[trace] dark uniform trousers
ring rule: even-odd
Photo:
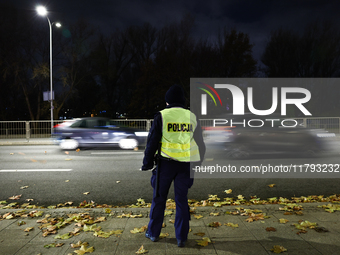
[[[161,159],[160,167],[159,186],[159,195],[157,198],[155,189],[156,183],[156,171],[158,171],[158,167],[153,171],[151,179],[151,184],[154,189],[153,195],[153,199],[150,211],[150,221],[148,227],[148,233],[154,237],[158,237],[160,234],[164,218],[164,213],[169,189],[171,185],[172,181],[174,181],[174,185],[176,208],[176,214],[174,226],[177,240],[186,241],[189,230],[189,225],[190,215],[187,196],[188,190],[193,184],[193,180],[190,176],[190,162],[180,162],[171,160]]]

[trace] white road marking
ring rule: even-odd
[[[71,171],[74,169],[2,169],[1,168],[0,173],[3,172],[64,172]]]
[[[145,152],[91,152],[91,154],[96,155],[106,155],[104,154],[112,155],[116,155],[114,154],[121,155],[127,155],[138,154],[142,154]]]

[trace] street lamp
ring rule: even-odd
[[[51,137],[53,134],[53,80],[52,65],[53,67],[52,60],[52,26],[55,24],[56,27],[61,27],[61,24],[59,23],[51,23],[47,15],[48,12],[47,12],[46,8],[42,6],[38,6],[36,9],[37,13],[41,16],[46,16],[49,25],[50,33],[50,98],[51,116]]]

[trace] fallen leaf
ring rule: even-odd
[[[80,231],[82,231],[82,228],[74,228],[74,231],[70,232],[71,235],[76,236],[80,234]]]
[[[91,192],[85,192],[82,194],[87,195]]]
[[[79,147],[77,150],[76,148],[76,152],[79,152],[80,151]]]
[[[267,226],[266,231],[270,232],[273,231],[271,232],[276,232],[276,229],[273,227],[268,227]]]
[[[86,253],[92,253],[94,251],[94,247],[85,248],[88,246],[82,245],[81,244],[81,248],[78,250],[76,250],[73,252],[79,255],[82,255]]]
[[[82,246],[83,245],[85,247],[89,246],[88,245],[88,243],[87,242],[83,242],[79,241],[75,244],[71,244],[71,248],[78,248]]]
[[[211,201],[217,201],[221,199],[216,196],[218,195],[209,195],[209,196],[208,200]]]
[[[307,228],[311,228],[311,229],[316,227],[317,225],[317,223],[312,223],[308,221],[299,221],[299,223],[297,224],[292,224],[297,228],[295,229],[302,230],[306,230]]]
[[[21,198],[22,194],[20,195],[18,195],[10,197],[7,199],[14,200],[19,200]]]
[[[143,232],[147,229],[147,225],[144,226],[140,228],[135,228],[132,230],[129,231],[134,234],[138,233],[142,233]]]
[[[237,224],[229,223],[225,223],[224,225],[234,228],[238,228],[240,226]]]
[[[27,223],[23,221],[19,221],[17,224],[19,225],[17,226],[25,225]]]
[[[290,212],[285,212],[284,215],[292,215],[294,213]]]
[[[101,222],[106,221],[106,217],[104,216],[100,217],[96,217],[98,218],[94,221],[94,223],[98,223]]]
[[[138,214],[140,215],[130,215],[130,218],[141,218],[142,216],[142,214]]]
[[[279,245],[275,245],[271,251],[275,253],[282,253],[286,251],[288,250],[286,249],[282,246]]]
[[[34,217],[40,217],[45,213],[42,211],[31,211],[29,214],[29,216],[33,218]]]
[[[205,237],[201,240],[196,240],[197,244],[204,247],[208,245],[210,242],[211,244],[211,242],[210,238],[206,237]]]
[[[269,201],[267,202],[273,203],[277,201],[277,197],[274,197],[266,199]]]
[[[245,220],[250,223],[251,222],[260,220],[264,220],[265,217],[268,217],[263,214],[260,214],[250,213],[250,215],[248,214],[249,217]]]
[[[60,247],[64,245],[64,243],[52,243],[50,244],[44,245],[44,248],[51,248]]]
[[[109,214],[113,211],[111,209],[107,208],[103,210],[105,211],[104,212],[108,214]]]
[[[218,212],[216,213],[210,213],[210,216],[219,216],[221,214]]]
[[[330,213],[333,213],[335,211],[340,210],[340,205],[335,205],[330,204],[326,205],[318,206],[319,207],[325,208],[325,212],[326,211]]]
[[[167,233],[161,233],[159,236],[160,240],[161,239],[168,237],[170,235]]]
[[[54,237],[54,239],[60,239],[65,240],[70,238],[73,236],[69,233],[65,233],[67,234],[60,235],[60,234]]]
[[[121,230],[114,230],[107,232],[105,232],[101,230],[97,231],[96,231],[93,235],[97,237],[106,238],[110,237],[112,235],[117,235],[122,234],[123,231]]]
[[[314,230],[320,233],[327,232],[329,232],[329,230],[323,227],[315,227]]]
[[[202,237],[206,234],[202,232],[197,232],[199,233],[194,233],[194,235],[201,236]]]
[[[34,227],[29,227],[25,229],[24,232],[28,232],[34,229]]]
[[[203,218],[203,216],[201,215],[192,215],[197,219]]]
[[[94,232],[101,230],[101,227],[99,226],[96,225],[98,224],[94,224],[90,226],[85,224],[83,230],[85,232],[93,231]]]
[[[116,181],[117,185],[118,184],[122,181]]]
[[[69,182],[69,180],[65,180],[65,182]]]
[[[138,250],[137,252],[136,250],[136,254],[144,254],[148,252],[148,250],[144,249],[144,248],[143,244]]]
[[[244,200],[244,196],[240,195],[237,196],[238,200]]]
[[[219,222],[212,222],[207,225],[210,227],[217,228],[221,226],[222,224]]]
[[[232,190],[230,189],[223,191],[227,194],[231,194],[232,192]]]
[[[175,220],[173,219],[169,219],[169,222],[173,224],[175,223]]]
[[[279,222],[282,224],[284,224],[288,222],[289,220],[281,218],[280,220],[279,218]]]
[[[164,212],[164,216],[171,215],[173,214],[173,211],[165,210]]]
[[[269,184],[268,187],[272,188],[277,184]]]
[[[11,219],[15,217],[14,214],[10,213],[6,213],[8,214],[3,215],[3,219]]]
[[[66,158],[65,161],[71,161],[73,159],[69,158]]]
[[[23,186],[21,187],[19,188],[21,189],[26,189],[30,186]]]
[[[298,235],[307,233],[307,231],[305,230],[301,230],[297,232]]]

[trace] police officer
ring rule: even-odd
[[[175,199],[176,205],[175,230],[178,247],[184,247],[188,236],[190,215],[187,196],[188,190],[193,185],[193,178],[190,177],[191,162],[196,162],[193,164],[201,164],[205,153],[205,147],[199,122],[194,114],[188,110],[184,109],[185,101],[184,90],[178,85],[173,85],[167,92],[165,96],[166,108],[155,115],[153,124],[150,130],[144,156],[143,162],[142,171],[151,170],[154,166],[155,155],[160,145],[161,154],[158,166],[152,171],[151,184],[154,190],[152,205],[150,211],[150,221],[145,236],[154,242],[158,240],[162,227],[168,192],[172,182],[174,182]],[[156,188],[156,182],[158,182],[158,188]],[[158,171],[158,179],[156,177]]]

